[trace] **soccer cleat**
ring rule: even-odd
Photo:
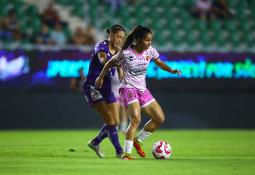
[[[118,154],[117,152],[116,154],[116,158],[121,158],[123,154],[123,151],[120,151],[122,152]]]
[[[141,146],[142,146],[142,143],[140,142],[136,139],[134,140],[134,144],[133,144],[137,152],[137,154],[141,156],[141,157],[145,157],[146,156],[144,151],[143,150]]]
[[[123,154],[123,153],[119,154],[116,154],[116,158],[121,158]]]
[[[105,156],[103,152],[101,150],[99,145],[94,145],[92,141],[92,140],[88,142],[88,144],[89,148],[90,148],[95,151],[95,153],[99,156],[97,157],[104,158],[105,158]]]
[[[124,153],[121,157],[122,160],[134,160],[135,158],[135,157],[128,153]]]

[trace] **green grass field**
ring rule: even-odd
[[[27,175],[32,174],[51,175],[63,174],[68,175],[75,174],[94,175],[92,174],[103,175],[111,175],[116,174],[127,175],[131,175],[135,174],[140,175],[147,174],[145,175],[166,174],[173,175],[177,174],[182,175],[188,174],[201,175],[215,174],[220,175],[255,175],[255,130],[161,130],[154,133],[144,144],[144,148],[147,153],[147,158],[138,158],[132,161],[126,161],[115,158],[114,150],[107,138],[102,144],[102,148],[107,156],[104,160],[99,158],[86,146],[87,141],[95,135],[97,131],[91,130],[77,131],[73,131],[0,131],[0,175],[21,174]],[[170,160],[157,160],[152,157],[151,152],[151,147],[154,142],[161,139],[170,142],[173,150],[173,154]],[[122,134],[119,139],[123,145],[124,138]],[[74,152],[69,150],[74,148]],[[132,152],[136,155],[135,151]]]

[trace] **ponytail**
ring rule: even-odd
[[[131,30],[131,31],[126,38],[123,45],[122,50],[124,50],[128,48],[132,43],[133,45],[133,43],[135,40],[135,34],[138,29],[140,26],[139,25],[137,26]]]
[[[128,35],[124,42],[122,49],[123,50],[127,49],[128,47],[138,40],[144,38],[148,33],[152,33],[152,32],[149,28],[138,25],[139,26],[137,26],[134,28],[132,30]]]

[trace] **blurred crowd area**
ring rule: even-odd
[[[0,22],[0,35],[2,43],[29,43],[34,44],[57,45],[73,44],[76,45],[90,45],[95,43],[95,30],[93,26],[88,24],[84,27],[80,26],[76,28],[74,32],[70,32],[69,23],[63,19],[58,10],[54,7],[55,3],[53,0],[49,1],[45,0],[46,1],[42,2],[48,4],[43,8],[41,12],[34,5],[24,4],[18,1],[12,3],[11,1],[6,3],[6,15],[1,15]],[[19,12],[20,10],[24,10],[23,12]],[[23,13],[20,17],[20,13]]]
[[[44,0],[0,0],[0,45],[17,43],[23,44],[65,45],[69,44],[76,45],[92,45],[102,38],[106,28],[116,23],[122,24],[129,30],[138,24],[150,27],[156,33],[154,37],[155,44],[160,47],[172,48],[177,47],[186,48],[202,49],[211,48],[240,49],[255,48],[254,42],[255,38],[255,2],[252,0],[152,0],[147,1],[143,0]]]

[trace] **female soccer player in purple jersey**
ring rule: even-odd
[[[108,71],[111,67],[120,65],[123,71],[124,75],[124,81],[123,81],[120,89],[120,93],[122,100],[123,100],[127,110],[128,116],[130,116],[130,123],[128,128],[126,132],[126,136],[124,144],[124,153],[121,159],[130,160],[135,158],[131,154],[133,146],[136,148],[137,152],[141,157],[145,157],[145,152],[142,150],[141,143],[148,137],[163,123],[165,119],[164,114],[160,106],[154,98],[146,87],[145,77],[147,66],[152,59],[161,69],[171,73],[181,75],[181,71],[171,68],[159,59],[159,55],[156,49],[151,46],[152,40],[152,32],[149,28],[141,26],[136,26],[131,32],[126,39],[123,46],[122,50],[111,59],[104,67],[100,75],[96,81],[96,87],[101,87],[104,82],[104,78]],[[151,118],[144,126],[140,133],[135,137],[136,132],[141,120],[141,111],[143,112]]]
[[[88,142],[88,146],[95,151],[98,156],[102,158],[106,156],[104,154],[101,150],[99,145],[101,141],[107,137],[109,137],[111,141],[115,148],[117,157],[121,157],[123,151],[120,145],[117,132],[116,127],[119,123],[119,118],[117,110],[117,102],[115,97],[112,91],[111,84],[111,79],[113,70],[107,70],[104,78],[104,82],[100,88],[95,87],[95,81],[98,76],[103,68],[105,63],[109,60],[118,52],[120,47],[123,43],[125,35],[125,30],[123,26],[119,25],[114,25],[106,31],[109,33],[109,39],[101,41],[97,43],[92,54],[88,75],[83,87],[85,97],[88,102],[102,117],[105,123],[102,127],[99,133],[95,138]]]

